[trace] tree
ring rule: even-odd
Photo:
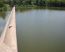
[[[3,5],[5,5],[3,1],[0,1],[0,6],[1,8],[5,6]]]

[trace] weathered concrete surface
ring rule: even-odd
[[[0,52],[18,52],[17,47],[17,43],[16,32],[16,28],[15,15],[15,7],[13,7],[13,8],[10,15],[5,27],[3,32],[0,38]]]

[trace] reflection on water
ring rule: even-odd
[[[1,12],[0,13],[0,18],[5,19],[6,17],[6,13],[7,12],[3,11]]]
[[[7,20],[9,15],[8,12],[4,11],[0,11],[0,36],[3,30]]]
[[[24,9],[20,8],[16,8],[16,13],[17,11],[24,12],[29,10],[33,10],[32,9],[28,8],[22,8]]]
[[[56,10],[46,9],[41,9],[37,8],[39,9],[32,9],[28,10],[24,9],[18,9],[16,12],[16,16],[17,30],[18,44],[19,52],[65,52],[65,10],[58,10],[54,9]]]
[[[16,8],[16,11],[24,12],[30,10],[37,9],[35,10],[41,9],[41,10],[45,9],[54,10],[65,10],[65,7],[46,7],[48,8],[44,7],[39,7],[35,8]]]
[[[36,9],[42,9],[45,8],[43,9],[55,10],[65,10],[65,7],[39,7]]]

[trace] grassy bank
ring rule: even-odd
[[[18,6],[20,5],[15,5],[16,8],[35,8],[39,6],[33,5],[24,5]]]
[[[65,7],[54,7],[46,6],[42,6],[30,5],[24,5],[18,6],[20,5],[15,5],[17,9],[18,8],[29,9],[56,9],[61,10],[59,9],[65,10]]]

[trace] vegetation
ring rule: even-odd
[[[65,0],[6,0],[5,3],[11,5],[11,6],[14,5],[20,5],[18,6],[25,5],[31,5],[42,6],[46,6],[59,7],[65,7]]]
[[[7,9],[5,3],[2,1],[0,1],[0,11],[6,10]]]
[[[17,7],[21,7],[22,6],[24,8],[34,8],[38,6],[42,6],[46,7],[44,6],[51,7],[65,7],[65,0],[0,0],[0,12],[2,10],[6,10],[7,9],[6,4],[10,5],[11,6],[15,5]]]
[[[22,6],[16,5],[16,8],[30,8],[28,9],[32,8],[36,8],[38,6],[34,5],[20,5]]]

